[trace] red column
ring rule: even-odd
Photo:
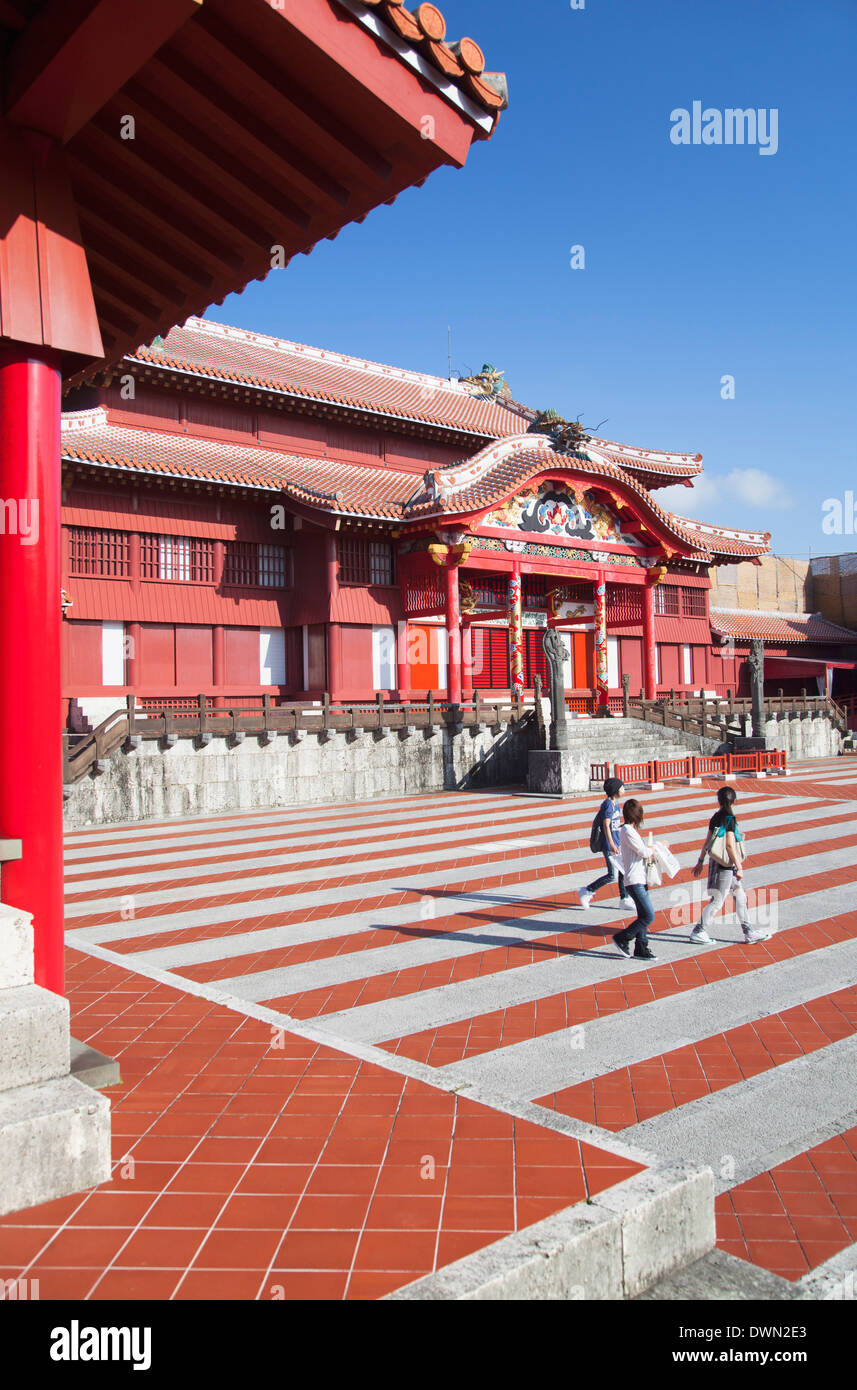
[[[410,669],[408,645],[408,623],[406,619],[399,621],[397,631],[397,677],[398,697],[400,702],[404,703],[410,700],[411,690]]]
[[[596,709],[609,709],[608,684],[607,633],[606,628],[606,579],[603,571],[598,571],[594,588],[596,698]]]
[[[223,625],[215,625],[212,630],[212,644],[214,699],[214,707],[223,707],[225,697],[224,693],[225,679],[225,634]]]
[[[524,687],[522,608],[522,582],[519,562],[515,562],[508,580],[507,599],[509,630],[510,687],[512,694],[522,694]]]
[[[644,694],[646,699],[651,700],[655,699],[657,694],[654,608],[654,586],[648,581],[643,589],[643,608],[644,612],[643,633],[643,654]]]
[[[0,498],[6,504],[3,531],[0,535],[0,703],[8,733],[0,759],[0,836],[22,839],[22,859],[3,865],[3,901],[33,914],[36,982],[61,995],[64,985],[60,628],[60,371],[55,353],[4,342],[0,348]]]
[[[449,703],[456,705],[461,704],[462,694],[461,648],[460,613],[458,575],[458,566],[449,563],[445,569],[446,587],[446,624],[448,643],[448,664],[447,687]]]
[[[328,531],[326,537],[326,563],[327,607],[328,615],[326,629],[327,655],[327,687],[332,702],[340,698],[342,689],[341,635],[339,626],[334,620],[338,595],[338,570],[337,539],[335,531]]]

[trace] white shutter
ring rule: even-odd
[[[608,686],[611,689],[617,688],[620,684],[619,675],[619,661],[618,638],[608,636],[606,642],[607,652]]]
[[[264,686],[271,685],[282,685],[286,684],[285,663],[285,649],[284,632],[282,628],[260,628],[260,684]]]
[[[373,672],[375,691],[390,691],[396,687],[396,654],[395,629],[391,626],[381,626],[375,625],[372,630]]]
[[[124,622],[109,621],[102,624],[102,685],[107,686],[125,686],[125,677]]]
[[[448,652],[448,634],[445,627],[437,626],[432,629],[433,636],[432,641],[436,640],[438,675],[438,688],[443,689],[447,688]]]
[[[692,651],[690,645],[684,645],[682,649],[683,655],[683,677],[684,683],[688,685],[692,684],[693,679],[692,668]]]

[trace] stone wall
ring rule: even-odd
[[[335,734],[325,740],[314,734],[280,736],[266,746],[254,735],[233,746],[226,738],[216,737],[205,747],[198,747],[192,738],[179,738],[173,747],[164,749],[157,740],[142,740],[137,750],[114,752],[102,774],[86,777],[72,787],[63,812],[66,828],[172,816],[203,815],[259,807],[278,807],[525,782],[528,749],[538,743],[538,730],[531,715],[518,725],[484,726],[478,731],[415,730],[406,738],[400,731]]]
[[[261,807],[277,807],[516,784],[526,784],[529,751],[545,744],[531,713],[518,724],[452,733],[447,729],[416,730],[406,737],[400,732],[347,734],[337,733],[326,739],[314,734],[278,737],[266,746],[253,735],[236,744],[217,736],[204,748],[190,738],[179,738],[170,749],[155,740],[142,740],[138,748],[114,753],[101,774],[84,778],[71,788],[64,814],[66,828],[177,816],[208,815]],[[718,739],[697,736],[632,719],[573,720],[568,724],[570,748],[580,750],[583,762],[632,762],[693,752],[712,753],[724,750]],[[786,718],[771,718],[765,727],[768,748],[786,748],[790,758],[832,756],[841,752],[842,739],[826,717]]]
[[[777,714],[767,719],[764,726],[767,749],[786,750],[789,760],[838,756],[842,752],[843,736],[835,727],[828,716],[812,715],[801,716],[785,714],[781,716]],[[748,738],[751,734],[751,719],[741,720],[741,727]]]

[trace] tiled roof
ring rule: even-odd
[[[507,105],[506,76],[501,73],[485,73],[485,57],[479,45],[467,36],[456,42],[446,42],[446,22],[442,11],[432,3],[421,3],[412,11],[402,5],[401,0],[361,0],[360,5],[351,0],[339,0],[358,18],[366,5],[371,8],[376,23],[370,27],[394,46],[400,57],[404,58],[402,40],[420,55],[432,70],[440,74],[447,84],[451,82],[479,105],[495,115]]]
[[[403,504],[414,489],[414,474],[371,467],[176,434],[109,424],[105,409],[63,415],[62,457],[115,469],[151,473],[283,493],[318,509],[340,513],[400,519]]]
[[[787,643],[814,643],[857,644],[857,632],[853,632],[829,622],[820,613],[786,613],[770,611],[721,609],[710,608],[710,620],[712,629],[719,634],[743,641],[756,638]]]
[[[505,499],[528,481],[535,473],[549,471],[559,474],[571,472],[614,481],[637,495],[644,513],[654,517],[665,529],[702,558],[709,554],[706,540],[691,531],[657,504],[640,481],[611,462],[594,460],[586,454],[567,454],[554,451],[547,436],[528,433],[487,446],[470,460],[453,469],[437,470],[426,475],[425,485],[411,500],[406,510],[409,516],[441,512],[446,516],[481,511]]]
[[[769,553],[770,547],[770,533],[728,528],[701,522],[674,515],[675,520],[705,543],[711,552],[717,555],[733,556],[737,558],[759,556]]]
[[[592,434],[586,448],[591,455],[611,462],[622,468],[647,475],[662,476],[674,481],[697,476],[703,472],[702,455],[676,452],[647,450],[603,439]]]
[[[150,364],[158,368],[239,383],[279,393],[349,406],[385,415],[428,423],[485,437],[500,437],[520,432],[521,417],[469,385],[284,340],[194,317],[169,332],[162,347],[141,347],[127,357],[129,361]]]
[[[63,414],[63,457],[115,469],[157,474],[283,493],[321,510],[349,515],[408,521],[481,512],[509,497],[538,472],[575,473],[610,480],[636,495],[642,510],[703,561],[711,557],[710,528],[672,516],[657,504],[640,481],[613,463],[554,452],[545,436],[527,434],[494,442],[454,469],[428,470],[420,483],[408,472],[207,439],[149,428],[110,424],[106,408]]]

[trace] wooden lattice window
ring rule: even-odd
[[[194,538],[170,536],[142,535],[141,540],[141,578],[149,580],[161,580],[184,583],[214,583],[214,547],[212,541]]]
[[[654,589],[654,610],[656,614],[668,616],[679,616],[679,598],[678,587],[673,585],[666,586],[661,584]]]
[[[224,561],[224,585],[241,587],[287,588],[291,583],[290,552],[286,547],[266,543],[240,542],[229,542],[226,546]]]
[[[386,541],[375,541],[353,536],[340,536],[338,540],[338,581],[344,585],[392,585],[394,581],[394,560],[392,544]]]
[[[94,528],[72,527],[70,531],[70,573],[81,576],[121,578],[130,576],[129,534],[120,531]]]
[[[607,621],[614,625],[631,625],[641,623],[643,618],[642,597],[642,589],[629,586],[608,584],[606,595]]]
[[[475,575],[465,572],[462,577],[472,584],[474,598],[476,603],[481,606],[504,606],[507,599],[507,579],[502,575]]]
[[[705,590],[700,588],[681,586],[682,614],[686,617],[706,617]]]

